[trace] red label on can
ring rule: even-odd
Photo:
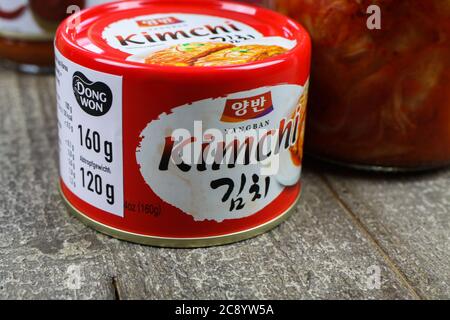
[[[64,196],[77,211],[99,224],[129,234],[167,239],[207,239],[256,230],[278,219],[294,204],[300,193],[301,153],[303,138],[309,63],[310,44],[304,29],[291,30],[292,37],[284,38],[284,29],[275,25],[286,25],[286,18],[257,8],[233,4],[224,9],[221,2],[200,1],[193,4],[182,2],[170,10],[163,6],[127,1],[131,10],[124,10],[125,4],[99,7],[82,13],[90,17],[101,15],[92,26],[78,31],[75,36],[62,36],[68,29],[61,28],[56,40],[56,53],[61,184]]]

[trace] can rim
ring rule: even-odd
[[[216,66],[174,66],[150,64],[128,61],[115,57],[93,52],[78,44],[77,37],[81,32],[77,31],[71,34],[68,32],[70,24],[74,19],[80,18],[82,22],[84,15],[90,16],[89,21],[97,22],[98,16],[110,10],[120,10],[122,5],[126,5],[135,10],[138,5],[144,6],[152,4],[165,3],[181,4],[185,0],[173,0],[169,1],[155,0],[129,0],[127,1],[118,1],[93,7],[83,10],[79,13],[75,14],[63,21],[57,29],[55,41],[55,47],[65,55],[61,47],[67,47],[69,51],[76,51],[77,55],[81,54],[89,57],[102,65],[108,65],[116,67],[147,71],[172,73],[181,74],[191,74],[194,72],[200,74],[215,72],[236,71],[252,70],[280,64],[288,60],[294,56],[300,55],[305,52],[309,52],[311,48],[311,40],[309,34],[304,27],[297,22],[277,12],[262,7],[231,1],[221,1],[195,0],[189,1],[189,6],[209,6],[217,10],[223,10],[240,14],[245,15],[246,13],[231,10],[230,8],[246,8],[264,17],[270,18],[274,21],[283,21],[285,24],[284,28],[289,27],[293,35],[293,39],[297,40],[297,45],[290,50],[279,55],[262,60],[234,65]],[[89,30],[90,22],[82,26]]]
[[[258,236],[276,227],[290,217],[295,211],[301,197],[302,187],[300,190],[298,197],[286,211],[280,215],[260,225],[244,230],[224,235],[208,237],[182,238],[178,238],[151,236],[135,233],[118,229],[97,221],[91,218],[84,213],[74,207],[68,200],[63,193],[59,184],[59,192],[65,205],[70,213],[81,221],[81,222],[97,231],[112,237],[129,242],[157,247],[174,248],[198,248],[224,245],[242,241]]]

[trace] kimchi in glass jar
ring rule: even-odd
[[[422,169],[450,165],[450,0],[277,0],[278,9],[300,21],[309,30],[314,42],[310,113],[307,128],[307,150],[316,155],[330,160],[368,168],[391,169]],[[368,7],[373,4],[378,5],[381,13],[381,29],[368,30],[367,21],[370,16],[367,12]]]
[[[95,5],[106,2],[108,0],[8,0],[6,1],[0,1],[0,59],[8,64],[16,65],[20,70],[33,73],[43,71],[51,70],[54,63],[53,46],[53,40],[55,31],[59,23],[67,17],[68,13],[75,12],[86,7]]]

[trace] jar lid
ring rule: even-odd
[[[183,72],[187,71],[206,72],[212,69],[249,69],[256,68],[269,64],[275,64],[296,55],[300,55],[310,48],[309,36],[303,27],[285,16],[263,8],[233,2],[204,0],[184,1],[177,0],[167,1],[155,0],[137,1],[133,0],[110,3],[90,8],[66,19],[60,26],[57,33],[56,44],[57,49],[68,57],[72,56],[74,60],[93,60],[103,64],[141,69],[162,69],[166,71]]]

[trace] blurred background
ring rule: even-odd
[[[301,23],[311,34],[314,46],[306,143],[307,152],[319,158],[346,165],[369,169],[397,171],[430,169],[450,164],[450,0],[399,0],[242,0],[246,2],[270,8],[288,16]],[[53,35],[58,23],[72,12],[108,1],[102,0],[35,0],[1,1],[0,12],[0,58],[18,66],[22,71],[35,72],[52,70],[53,60]]]
[[[131,298],[294,299],[449,299],[450,292],[450,147],[450,0],[257,0],[241,1],[275,10],[302,24],[309,32],[313,41],[313,58],[308,107],[306,141],[307,158],[303,170],[303,194],[295,215],[276,229],[257,238],[225,247],[189,250],[159,249],[134,245],[107,237],[87,228],[67,214],[58,192],[58,171],[55,80],[53,74],[53,40],[55,29],[61,20],[80,9],[106,2],[97,0],[0,0],[0,238],[0,298],[82,298],[127,299]]]

